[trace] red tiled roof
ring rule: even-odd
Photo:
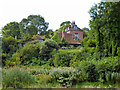
[[[40,39],[38,40],[45,39],[41,36],[35,36],[35,40]]]

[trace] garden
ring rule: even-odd
[[[60,28],[55,31],[47,30],[49,22],[48,24],[43,17],[39,15],[31,15],[26,18],[24,18],[19,22],[11,22],[6,25],[2,28],[2,37],[0,37],[0,48],[2,49],[0,54],[0,58],[2,58],[2,66],[0,70],[0,74],[2,74],[2,77],[0,77],[0,85],[2,84],[2,88],[120,88],[120,26],[119,18],[120,12],[120,2],[117,3],[113,2],[112,3],[106,2],[101,2],[92,6],[89,12],[91,19],[89,25],[91,30],[83,28],[83,39],[81,42],[81,46],[75,47],[70,47],[70,45],[63,37],[61,42],[57,32],[59,31],[61,32],[69,25],[69,21],[62,23]],[[41,41],[37,39],[36,41],[34,36],[40,36],[36,34],[39,32],[43,36],[45,40]]]

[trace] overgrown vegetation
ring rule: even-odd
[[[3,87],[5,88],[9,87],[20,88],[31,87],[31,83],[35,87],[39,88],[44,87],[44,88],[49,87],[79,87],[79,83],[82,84],[92,85],[96,87],[100,85],[100,87],[105,87],[109,88],[114,87],[119,87],[120,85],[120,29],[120,16],[119,18],[120,12],[120,2],[117,3],[113,2],[103,2],[94,5],[89,12],[91,17],[90,24],[90,30],[84,28],[84,38],[81,43],[81,47],[70,47],[69,42],[68,44],[63,37],[61,43],[59,36],[57,32],[62,32],[68,26],[70,22],[68,21],[61,23],[60,28],[53,33],[51,30],[47,31],[48,25],[45,21],[43,17],[39,15],[31,15],[23,19],[20,23],[12,22],[3,27],[2,32],[3,33],[2,40],[2,51],[3,73]],[[45,41],[33,40],[38,33],[45,37]],[[69,47],[69,49],[61,49],[62,46]],[[61,44],[62,45],[58,45],[58,43]],[[38,28],[42,26],[42,28]],[[21,43],[21,45],[18,44]]]

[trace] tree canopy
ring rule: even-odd
[[[91,17],[90,23],[90,27],[93,32],[94,30],[94,33],[93,33],[95,37],[96,44],[96,48],[97,52],[99,51],[104,53],[106,55],[113,55],[113,56],[117,54],[116,51],[117,53],[117,48],[120,47],[120,26],[119,28],[120,24],[120,9],[119,11],[120,7],[120,2],[102,2],[98,4],[96,4],[90,9],[89,13]]]
[[[21,22],[20,23],[20,29],[22,34],[31,34],[29,35],[39,34],[44,35],[44,34],[46,31],[48,27],[49,23],[45,21],[45,20],[42,16],[38,15],[30,15],[26,18],[23,18]]]
[[[15,38],[16,36],[16,38],[20,38],[21,37],[20,32],[19,23],[17,22],[11,22],[9,23],[2,28],[2,33],[3,37],[7,37],[11,36]]]

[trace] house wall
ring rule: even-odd
[[[83,31],[79,31],[81,30],[77,31],[70,31],[69,34],[72,34],[74,37],[75,33],[77,33],[79,34],[79,39],[82,40],[83,40]]]
[[[70,30],[66,32],[64,31],[62,32],[62,36],[61,40],[63,38],[68,42],[71,44],[80,44],[83,39],[83,31],[81,30]],[[75,33],[78,33],[79,35],[79,36],[78,40],[75,40]]]

